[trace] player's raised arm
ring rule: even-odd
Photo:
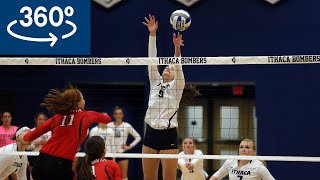
[[[54,120],[56,116],[53,116],[35,129],[29,132],[23,136],[22,135],[23,141],[28,142],[30,142],[38,138],[42,135],[46,133],[52,129],[52,123]]]
[[[156,21],[155,16],[149,14],[149,20],[146,16],[145,18],[144,16],[145,22],[142,22],[148,29],[150,33],[149,36],[148,53],[148,57],[156,57],[157,55],[156,38],[156,34],[158,27],[158,21]],[[158,71],[158,67],[155,65],[149,65],[148,67],[148,71],[149,79],[152,80],[158,80],[160,77],[160,75]]]
[[[109,124],[107,123],[111,122],[111,118],[108,114],[104,113],[100,113],[93,111],[89,111],[87,112],[92,118],[91,120],[93,121],[90,123],[98,123]]]
[[[182,35],[179,31],[177,35],[175,34],[177,33],[173,33],[173,42],[175,49],[175,57],[180,57],[181,55],[181,49],[180,47],[185,45],[183,43],[184,41],[182,37]]]
[[[183,65],[175,65],[174,67],[175,73],[176,87],[178,89],[184,89],[185,85],[185,80],[183,71],[182,66]],[[181,46],[184,46],[183,41],[182,35],[179,31],[177,35],[174,32],[173,37],[173,42],[175,49],[175,57],[181,57]]]

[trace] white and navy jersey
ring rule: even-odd
[[[114,133],[114,143],[115,149],[117,153],[122,153],[126,150],[123,149],[123,145],[126,145],[127,141],[129,135],[133,136],[134,140],[129,146],[133,147],[137,145],[141,140],[141,136],[140,135],[130,124],[126,122],[122,122],[119,126],[116,126],[115,122],[111,122],[107,124],[107,127],[113,129]]]
[[[178,164],[180,168],[182,173],[181,180],[205,180],[208,175],[207,174],[204,170],[203,167],[203,159],[178,159]],[[186,162],[187,163],[190,162],[193,164],[194,168],[192,171],[189,171],[186,166]],[[200,150],[195,150],[193,155],[203,155],[202,151]],[[182,152],[179,153],[179,155],[186,155],[183,150]]]
[[[111,128],[99,128],[98,124],[97,126],[96,126],[90,130],[89,137],[96,136],[100,136],[105,142],[105,146],[107,154],[108,153],[116,153],[116,150],[114,144],[114,130]]]
[[[185,85],[185,81],[183,71],[181,65],[175,65],[174,68],[175,74],[175,78],[172,82],[164,83],[162,77],[159,73],[157,65],[148,65],[148,73],[150,85],[150,91],[149,98],[148,107],[145,118],[145,122],[151,127],[159,130],[178,127],[177,115],[177,111],[179,107]],[[156,37],[149,36],[149,57],[157,57],[156,41]],[[172,116],[172,118],[169,125],[169,120]]]
[[[40,151],[40,150],[42,147],[44,145],[39,143],[43,140],[44,140],[48,141],[51,137],[52,135],[51,131],[50,131],[46,133],[41,136],[35,140],[31,142],[31,144],[27,149],[27,150],[36,151],[36,152]],[[31,129],[32,132],[35,128],[32,128],[34,129]]]
[[[274,178],[260,160],[253,160],[241,167],[238,166],[238,160],[226,160],[226,161],[223,165],[213,176],[219,179],[219,180],[228,175],[230,180],[274,180]]]
[[[4,180],[5,179],[11,174],[15,173],[17,176],[18,180],[26,180],[27,178],[26,171],[27,173],[27,156],[11,155],[0,155],[0,180]],[[0,152],[15,152],[17,151],[17,147],[16,143],[13,143],[0,148]]]

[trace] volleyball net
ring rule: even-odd
[[[147,58],[143,57],[139,58],[111,58],[89,57],[42,57],[44,58],[36,57],[0,57],[0,65],[60,65],[64,66],[71,65],[86,65],[84,66],[93,65],[113,65],[117,66],[126,65],[167,65],[171,64],[194,65],[232,65],[265,64],[297,64],[316,63],[320,63],[320,55],[297,55],[293,56],[257,56],[219,57],[179,57],[181,58],[173,57],[169,57]]]
[[[8,81],[14,79],[18,83],[31,83],[29,87],[24,87],[24,91],[32,92],[29,98],[41,99],[48,90],[54,88],[62,88],[66,81],[70,82],[78,87],[84,95],[86,100],[86,109],[102,112],[106,112],[113,117],[113,108],[118,105],[124,109],[124,121],[130,123],[135,130],[140,134],[143,140],[146,126],[144,122],[150,88],[147,82],[146,65],[157,65],[161,66],[170,65],[186,65],[191,67],[184,68],[186,87],[191,87],[195,89],[193,97],[183,96],[177,113],[178,127],[179,151],[183,151],[183,140],[188,137],[194,140],[197,148],[203,152],[202,156],[188,155],[156,154],[141,154],[141,142],[126,153],[119,153],[114,150],[105,154],[108,157],[138,159],[143,158],[163,158],[204,159],[204,166],[210,172],[218,169],[226,159],[300,162],[320,162],[320,157],[308,156],[293,156],[273,151],[272,156],[259,156],[260,145],[264,143],[258,136],[260,130],[272,134],[273,129],[264,129],[264,127],[258,126],[260,119],[256,112],[260,111],[259,115],[263,115],[263,110],[256,106],[256,86],[255,81],[227,79],[223,80],[219,77],[211,76],[210,68],[222,65],[234,66],[240,65],[245,67],[249,65],[295,65],[316,64],[320,63],[320,55],[298,55],[294,56],[210,57],[183,57],[179,58],[171,57],[147,58],[110,58],[88,57],[0,57],[0,69],[5,70],[10,75],[1,77]],[[257,144],[257,156],[239,156],[239,145],[242,140],[248,138],[254,140]],[[44,110],[37,106],[41,101],[27,102],[32,105],[22,107],[32,115]],[[18,152],[1,150],[0,155],[20,155],[37,156],[40,152]],[[40,86],[40,92],[32,85],[35,81],[43,82],[52,80],[56,83]],[[28,117],[28,121],[19,121],[18,126],[32,126],[33,122],[32,117]],[[13,88],[21,88],[14,86],[0,88],[0,97],[2,91],[10,91],[23,92]],[[200,81],[193,77],[192,73],[203,74],[204,79]],[[19,79],[12,77],[16,73],[23,76]],[[84,152],[80,152],[75,156],[80,157],[84,156]],[[132,136],[125,144],[129,144],[134,140]],[[0,107],[7,110],[6,104],[2,103]],[[83,66],[78,72],[74,67]],[[96,76],[98,80],[90,81],[90,80]],[[119,138],[123,132],[114,136]],[[285,133],[297,133],[289,130]],[[88,75],[92,78],[81,78]],[[206,66],[205,70],[198,66]],[[71,79],[63,79],[70,75]],[[186,88],[184,94],[189,93]],[[37,66],[45,66],[44,69]],[[14,72],[18,69],[22,69],[18,72]],[[13,124],[17,124],[13,118]],[[95,128],[96,124],[89,128]],[[18,94],[19,98],[24,95]],[[13,100],[15,95],[11,95]],[[123,137],[123,141],[128,140]],[[121,147],[111,147],[116,149]],[[159,68],[160,75],[162,70]],[[43,74],[44,72],[52,75]]]

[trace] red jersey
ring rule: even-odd
[[[78,110],[67,115],[63,115],[57,114],[52,117],[35,129],[36,130],[31,131],[24,136],[24,140],[29,142],[34,140],[49,131],[53,132],[52,133],[52,137],[43,146],[40,151],[42,153],[57,157],[68,159],[73,161],[79,147],[86,138],[88,129],[92,123],[96,123],[100,122],[106,124],[110,122],[111,118],[107,115],[91,111]],[[81,120],[81,137],[79,137],[80,125]]]
[[[102,159],[98,159],[98,160],[93,161],[92,166],[93,173],[96,177],[95,180],[118,180],[122,180],[120,169],[117,163],[111,160]],[[110,179],[108,177],[109,174]]]

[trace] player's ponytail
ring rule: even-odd
[[[92,136],[92,137],[88,139],[87,144],[86,142],[85,153],[86,155],[82,158],[79,161],[76,167],[76,174],[77,180],[94,180],[95,178],[95,174],[94,174],[91,166],[93,161],[98,160],[96,159],[101,159],[104,154],[105,150],[105,144],[103,139],[99,136]]]
[[[92,163],[88,160],[90,159],[89,155],[86,154],[83,158],[80,158],[76,167],[76,173],[77,180],[95,180],[95,177],[92,171],[91,164]]]
[[[188,105],[193,103],[195,98],[196,97],[201,95],[201,94],[198,89],[197,89],[195,85],[190,84],[185,86],[182,98],[181,103],[182,104]]]
[[[61,92],[61,91],[57,89],[53,89],[49,91],[49,92],[44,99],[44,102],[40,104],[41,106],[46,107],[48,111],[54,114],[58,114],[67,115],[73,110],[77,110],[79,108],[78,105],[82,98],[81,92],[76,88],[70,85],[70,86],[65,89],[65,90]]]

